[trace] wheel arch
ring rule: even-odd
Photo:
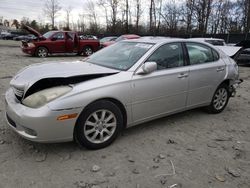
[[[50,53],[50,51],[48,47],[43,45],[38,45],[40,46],[36,46],[35,54],[39,48],[42,47],[47,49],[48,53]]]
[[[227,80],[222,81],[219,85],[218,87],[223,84],[226,84],[229,88],[230,84],[230,79],[225,79]]]
[[[84,107],[81,113],[83,113],[88,107],[90,105],[96,102],[104,100],[109,101],[113,103],[121,110],[123,118],[123,128],[126,128],[127,122],[127,112],[125,107],[123,103],[117,99],[109,97],[104,97],[106,98],[101,98],[93,101],[89,103],[89,104]]]

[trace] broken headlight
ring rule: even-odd
[[[28,47],[34,47],[36,46],[32,43],[28,43],[28,45],[27,43]]]
[[[58,86],[56,87],[50,88],[39,91],[25,98],[22,102],[24,105],[33,108],[38,108],[61,96],[67,93],[72,90],[72,87],[68,86]]]

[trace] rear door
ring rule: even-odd
[[[66,52],[69,53],[77,52],[78,50],[78,43],[76,33],[72,32],[67,32],[65,33],[66,39],[66,45],[65,49],[66,47]]]
[[[185,66],[182,44],[180,43],[168,43],[170,44],[165,44],[159,47],[146,61],[153,61],[157,63],[157,70],[149,74],[143,75],[139,75],[135,74],[132,79],[132,92],[133,90],[132,99],[132,104],[133,118],[134,122],[138,122],[142,121],[172,112],[181,110],[185,108],[188,86],[188,75],[189,73],[188,66]]]
[[[215,91],[218,86],[223,80],[226,72],[225,68],[226,68],[224,61],[220,59],[218,52],[213,49],[207,45],[193,42],[186,42],[186,47],[189,58],[189,89],[187,103],[187,107],[193,107],[201,105],[206,103],[210,103],[213,95]]]

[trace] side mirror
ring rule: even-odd
[[[52,37],[51,40],[52,41],[56,41],[58,39],[56,37]]]
[[[141,74],[148,74],[156,70],[157,70],[157,63],[155,62],[146,62],[138,69],[137,74],[143,75]]]

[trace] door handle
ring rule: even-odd
[[[224,71],[224,67],[219,67],[215,70],[217,70],[217,72],[221,72]]]
[[[178,78],[184,78],[188,77],[188,74],[186,73],[180,73],[178,76]]]

